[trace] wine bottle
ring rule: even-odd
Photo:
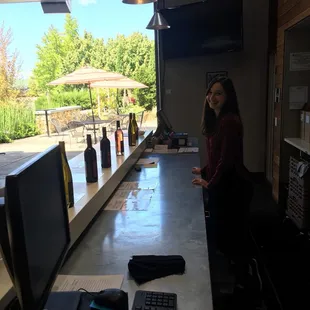
[[[124,155],[124,139],[123,132],[120,126],[120,121],[117,121],[116,124],[115,138],[116,151],[116,155],[119,156]]]
[[[129,146],[135,146],[136,144],[136,137],[135,128],[133,122],[133,115],[131,112],[129,115],[129,119],[128,134]]]
[[[60,153],[61,151],[62,166],[64,178],[65,192],[67,207],[69,208],[73,207],[74,203],[74,199],[73,182],[72,175],[68,162],[65,149],[65,142],[63,141],[59,141]]]
[[[87,147],[84,152],[85,167],[86,179],[87,183],[94,183],[98,181],[97,159],[97,155],[95,150],[92,146],[91,134],[90,136],[88,133],[87,138]]]
[[[134,112],[133,115],[133,120],[132,120],[134,127],[136,137],[136,141],[138,141],[139,135],[139,130],[138,125],[136,120],[136,116]]]
[[[103,135],[102,139],[100,143],[101,157],[101,164],[102,168],[110,168],[111,166],[111,156],[110,141],[107,137],[107,134],[106,127],[103,127],[102,130],[102,135]]]

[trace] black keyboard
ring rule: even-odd
[[[133,305],[132,310],[177,310],[177,295],[172,293],[153,292],[149,291],[137,291],[135,295],[135,297]]]

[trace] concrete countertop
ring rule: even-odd
[[[129,310],[132,304],[136,290],[152,290],[164,292],[172,292],[178,294],[178,310],[213,310],[206,235],[202,194],[202,189],[193,187],[191,170],[192,166],[199,166],[199,154],[169,154],[165,155],[151,154],[147,157],[160,157],[157,168],[142,168],[142,172],[131,171],[123,181],[138,181],[141,188],[145,188],[155,186],[149,205],[144,206],[138,211],[103,211],[67,261],[62,270],[61,274],[84,275],[103,275],[124,274],[124,279],[122,289],[129,293]],[[182,255],[186,262],[186,273],[155,280],[142,285],[138,286],[128,273],[128,262],[132,255]],[[141,198],[136,205],[141,206],[146,203]]]

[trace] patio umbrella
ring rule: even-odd
[[[88,86],[89,90],[90,101],[91,105],[93,122],[95,122],[92,96],[90,84],[94,82],[118,80],[119,79],[124,79],[125,77],[119,73],[109,72],[104,70],[92,68],[88,66],[79,69],[65,76],[48,83],[48,85],[60,85],[67,84],[71,85],[76,84],[85,84]],[[97,141],[96,136],[95,124],[93,124],[94,132],[94,136],[95,142]]]
[[[90,87],[95,88],[107,88],[126,89],[139,89],[148,88],[148,86],[134,80],[128,78],[124,78],[122,79],[106,81],[95,82],[91,83]],[[118,91],[117,93],[117,104],[118,102]]]

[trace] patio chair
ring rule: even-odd
[[[140,130],[142,127],[143,122],[144,114],[145,111],[143,111],[136,114],[136,120]]]
[[[93,124],[89,124],[91,125],[86,125],[87,132],[88,131],[93,131],[94,129],[94,128]],[[86,121],[93,121],[93,117],[92,116],[88,116],[86,119]],[[95,130],[98,131],[100,130],[100,126],[99,124],[95,124]],[[100,117],[96,116],[94,116],[94,120],[96,121],[97,120],[101,120]]]
[[[70,133],[73,138],[75,138],[77,143],[79,142],[79,138],[80,138],[84,139],[82,141],[84,144],[85,140],[85,134],[86,128],[84,124],[82,122],[78,121],[70,121],[68,124],[68,126]],[[71,139],[70,142],[71,144]]]
[[[69,129],[68,128],[67,126],[62,126],[59,121],[60,120],[52,118],[50,121],[54,127],[56,132],[59,137],[61,134],[64,139],[65,131]]]
[[[129,125],[129,115],[123,115],[120,120],[121,124],[122,131],[123,130],[127,130]]]

